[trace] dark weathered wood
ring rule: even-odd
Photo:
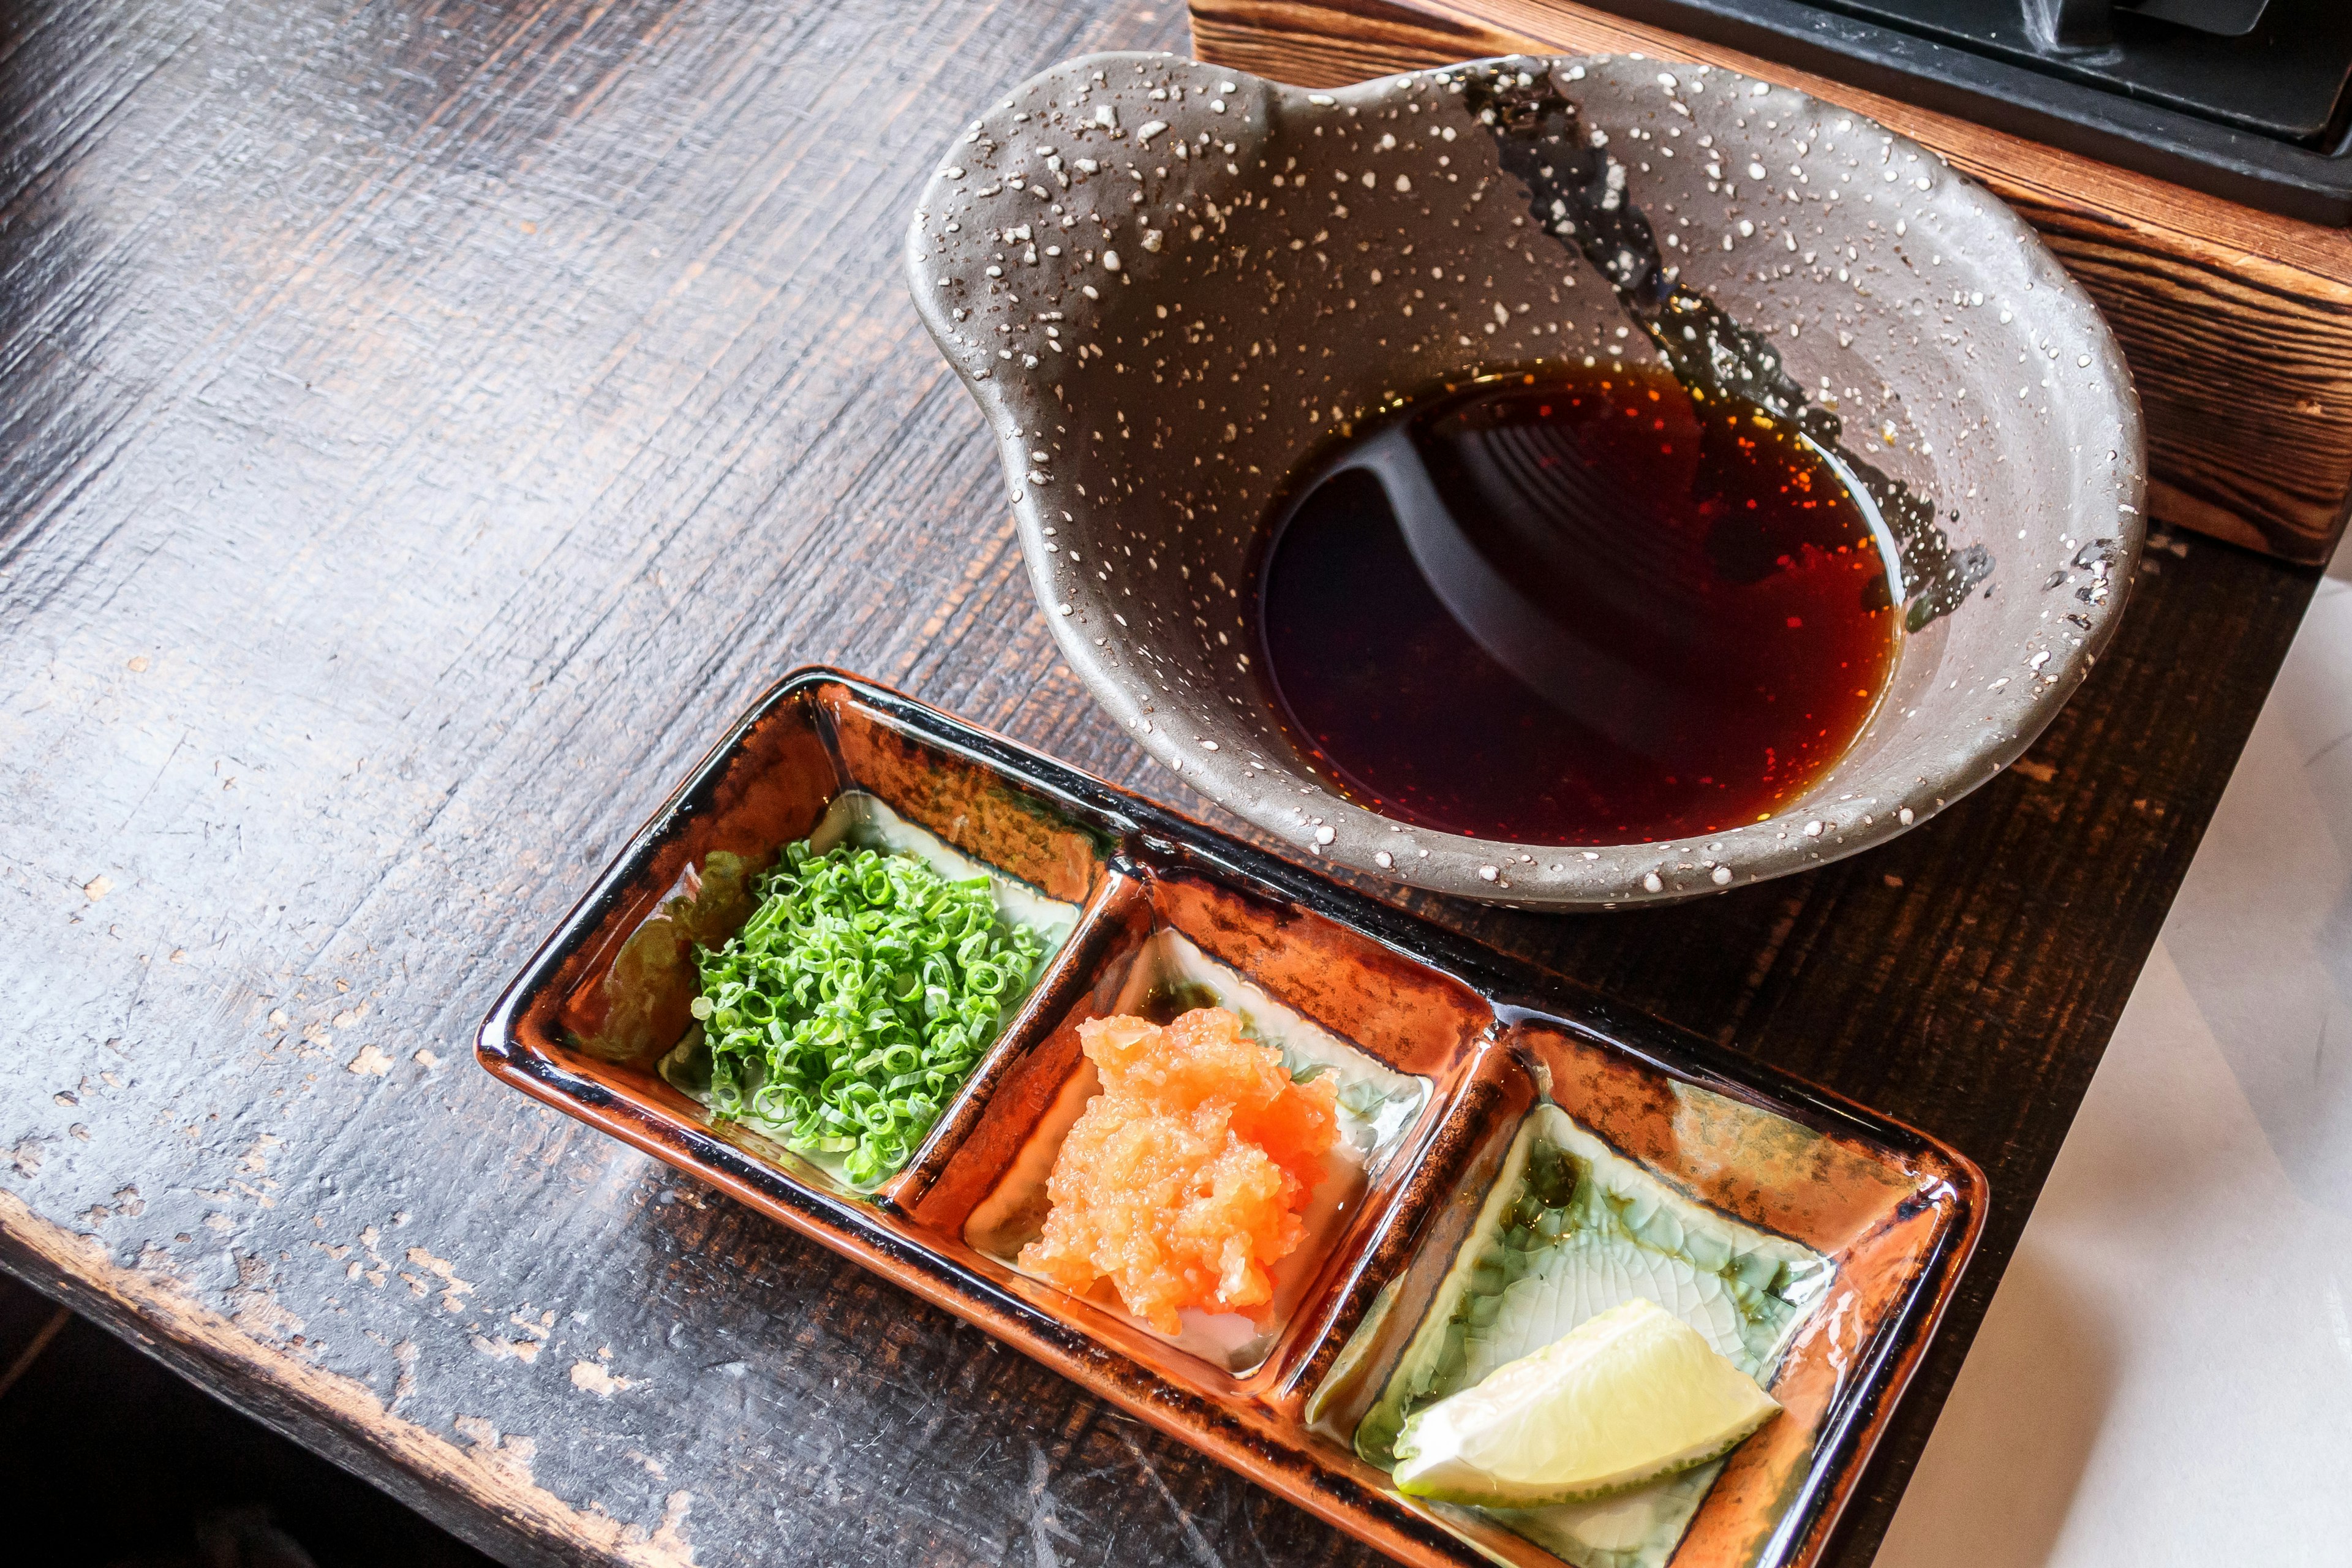
[[[65,0],[0,12],[0,1246],[13,1268],[509,1558],[653,1563],[1364,1563],[1361,1550],[937,1312],[490,1081],[466,1059],[471,1030],[534,942],[748,696],[794,662],[853,667],[1184,805],[1077,691],[1029,597],[991,443],[903,297],[896,246],[917,180],[977,104],[1041,64],[1089,47],[1181,44],[1180,13],[1083,0],[819,5],[555,0],[527,7]],[[1867,1557],[2293,630],[2309,577],[2201,541],[2157,553],[2111,657],[2025,765],[1886,850],[1809,876],[1656,914],[1552,920],[1445,907],[1440,916],[1951,1138],[1989,1170],[1994,1231],[1847,1540],[1845,1562]]]
[[[1654,58],[1712,62],[1784,82],[1870,115],[1937,150],[2019,208],[2106,312],[2134,372],[2146,413],[2155,519],[2303,562],[2325,562],[2343,525],[2352,487],[2352,233],[2286,219],[1618,16],[1572,0],[1192,0],[1200,57],[1307,86],[1329,86],[1425,65],[1506,52],[1646,52]]]

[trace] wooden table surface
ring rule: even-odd
[[[1055,656],[1022,571],[993,447],[905,298],[897,246],[919,179],[974,109],[1039,66],[1089,47],[1186,46],[1171,0],[541,0],[499,6],[464,0],[49,0],[0,10],[0,1247],[10,1268],[504,1556],[656,1563],[1360,1563],[1371,1554],[966,1328],[660,1167],[493,1084],[468,1058],[470,1035],[503,982],[736,709],[791,665],[837,662],[1194,810],[1097,716]],[[2312,589],[2309,573],[2186,539],[2152,553],[2113,654],[2025,763],[1891,847],[1822,870],[1664,912],[1553,919],[1435,905],[1440,918],[1949,1138],[1986,1167],[1996,1198],[1989,1240],[1838,1547],[1844,1564],[1867,1561]]]

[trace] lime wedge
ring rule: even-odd
[[[1648,1300],[1637,1299],[1599,1314],[1542,1350],[1499,1367],[1478,1384],[1419,1410],[1404,1425],[1395,1442],[1397,1487],[1408,1495],[1486,1507],[1524,1508],[1593,1500],[1629,1489],[1723,1456],[1781,1407],[1684,1321]]]

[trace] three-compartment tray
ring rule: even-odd
[[[791,674],[754,705],[637,835],[512,984],[481,1029],[478,1058],[503,1080],[713,1184],[968,1321],[1406,1563],[1555,1563],[1556,1558],[1495,1516],[1402,1498],[1350,1442],[1447,1284],[1531,1112],[1549,1101],[1613,1168],[1692,1225],[1826,1260],[1765,1372],[1786,1412],[1734,1453],[1669,1554],[1675,1566],[1804,1563],[1816,1558],[1955,1287],[1987,1212],[1983,1176],[1958,1153],[1920,1133],[1646,1017],[1626,1015],[1555,978],[861,679],[817,668]],[[1244,1357],[1185,1349],[1101,1300],[1076,1299],[1018,1269],[973,1221],[1049,1122],[1080,1062],[1076,1025],[1134,996],[1139,963],[1179,947],[1265,1007],[1348,1047],[1403,1093],[1360,1177],[1301,1250],[1263,1334]],[[761,862],[816,829],[843,795],[866,796],[992,871],[1077,910],[1074,928],[904,1170],[862,1194],[748,1125],[718,1119],[666,1079],[656,1063],[688,1031],[693,977],[678,908],[719,852]]]

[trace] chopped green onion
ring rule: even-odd
[[[840,847],[817,855],[803,841],[756,885],[761,902],[737,935],[717,949],[698,949],[701,993],[693,1013],[703,1021],[711,1064],[709,1103],[721,1115],[773,1124],[792,1150],[838,1156],[851,1184],[868,1188],[902,1168],[996,1036],[1003,1019],[1034,979],[1045,949],[1037,933],[1001,920],[986,877],[950,881],[912,855]]]

